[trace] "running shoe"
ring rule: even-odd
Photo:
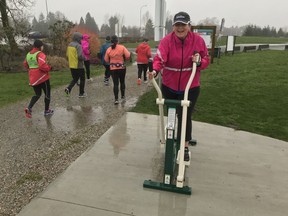
[[[31,109],[27,107],[27,108],[24,109],[26,118],[32,118],[32,110]]]
[[[67,97],[70,96],[70,90],[68,88],[64,88],[66,89],[64,90]]]
[[[141,85],[141,80],[142,79],[138,78],[137,83],[137,85]]]
[[[83,98],[87,97],[87,94],[85,93],[81,93],[83,94],[79,94],[78,98],[79,96],[79,98]]]
[[[44,111],[44,116],[53,115],[54,114],[54,110],[53,109],[49,109]]]
[[[87,82],[92,82],[93,80],[94,79],[91,78],[87,79]]]

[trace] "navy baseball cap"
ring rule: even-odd
[[[189,14],[188,14],[185,12],[178,12],[180,13],[175,14],[173,21],[173,25],[177,23],[189,24],[190,22],[190,18]]]

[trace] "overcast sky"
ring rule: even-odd
[[[261,27],[267,26],[279,28],[282,27],[288,28],[288,0],[203,0],[166,0],[166,8],[169,14],[173,15],[180,11],[185,11],[190,14],[193,24],[197,24],[201,20],[214,17],[218,18],[220,24],[221,19],[225,17],[225,27],[236,26],[240,26],[248,24],[254,24]],[[35,0],[36,4],[34,8],[34,13],[37,19],[41,11],[46,17],[46,6],[45,2],[47,1],[48,11],[54,12],[59,11],[63,13],[69,20],[79,23],[80,17],[84,18],[89,11],[99,27],[106,22],[109,17],[118,14],[124,17],[124,25],[129,26],[140,26],[140,9],[142,8],[141,13],[142,15],[149,11],[154,23],[155,11],[155,0],[109,0],[105,1],[95,0],[82,0],[78,1],[70,0]]]

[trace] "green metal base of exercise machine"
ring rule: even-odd
[[[166,191],[178,193],[190,195],[192,194],[192,190],[191,187],[185,186],[181,188],[176,187],[176,185],[168,184],[166,184],[149,180],[144,180],[143,187],[148,188],[161,190]]]
[[[183,100],[163,99],[161,90],[152,76],[152,82],[157,92],[158,96],[155,102],[159,105],[160,125],[161,137],[160,141],[163,145],[163,141],[165,140],[165,150],[164,169],[164,173],[162,182],[157,182],[150,180],[145,180],[142,187],[146,188],[155,189],[172,192],[190,195],[192,194],[192,189],[188,186],[184,186],[185,178],[185,167],[190,165],[190,160],[184,159],[185,153],[185,139],[186,127],[187,109],[190,105],[190,101],[188,99],[188,92],[196,72],[196,64],[194,61],[191,75],[185,89],[184,96]],[[178,126],[176,119],[177,113],[177,107],[183,107],[182,117],[182,121],[178,123],[181,124],[181,130],[179,135],[175,137]],[[164,116],[163,105],[167,106],[167,119],[166,132],[164,129]],[[153,71],[152,62],[153,61],[149,60],[149,71],[152,72]],[[193,146],[197,145],[197,140],[192,140],[188,143]],[[188,156],[191,157],[190,151]]]
[[[175,139],[176,121],[176,105],[180,106],[180,101],[170,100],[166,100],[165,103],[168,107],[167,125],[166,130],[166,139],[165,152],[164,169],[163,182],[158,182],[150,180],[144,180],[143,187],[152,189],[156,189],[166,191],[190,195],[193,193],[191,187],[185,186],[181,187],[177,187],[175,183],[176,183],[178,166],[176,162],[177,154],[180,148],[180,140]],[[193,144],[197,142],[193,140]]]

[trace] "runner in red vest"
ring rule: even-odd
[[[41,96],[42,91],[42,89],[45,95],[44,101],[45,105],[44,116],[52,115],[54,111],[53,110],[49,108],[50,102],[51,90],[50,83],[49,78],[50,80],[49,70],[50,72],[52,68],[46,62],[46,55],[42,52],[44,47],[43,41],[39,40],[35,40],[33,49],[26,55],[26,59],[24,61],[24,67],[28,69],[29,77],[29,84],[33,87],[35,94],[31,99],[29,105],[25,109],[25,114],[27,118],[31,118],[32,116],[32,108],[37,101],[38,101]]]

